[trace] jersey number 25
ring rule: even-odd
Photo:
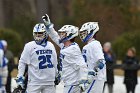
[[[48,55],[44,56],[46,55],[42,55],[38,57],[39,62],[40,60],[39,65],[39,69],[52,68],[53,68],[53,65],[51,61],[51,55]],[[46,63],[47,61],[47,65]]]

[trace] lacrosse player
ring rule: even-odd
[[[64,25],[59,31],[58,29],[58,33],[54,30],[53,25],[54,24],[51,24],[50,20],[47,14],[41,18],[43,19],[45,25],[46,25],[47,32],[52,40],[61,48],[60,53],[60,58],[62,65],[62,79],[64,83],[64,89],[63,93],[80,93],[85,90],[88,84],[87,81],[87,66],[85,62],[80,49],[77,43],[75,42],[74,41],[76,36],[78,36],[78,27],[71,25]]]
[[[82,41],[88,43],[83,47],[82,52],[84,57],[86,62],[87,62],[88,66],[88,79],[90,83],[90,85],[86,91],[86,93],[102,93],[103,89],[104,83],[106,80],[106,68],[104,56],[103,52],[102,47],[99,41],[96,40],[96,34],[99,30],[98,22],[86,22],[88,23],[84,23],[81,28],[79,32],[80,37]]]
[[[20,86],[23,90],[24,86],[24,77],[23,75],[25,71],[25,67],[27,64],[28,68],[28,83],[26,91],[28,93],[56,93],[54,81],[55,81],[55,77],[57,74],[57,56],[56,51],[54,45],[50,42],[48,40],[48,34],[46,33],[46,29],[44,24],[43,23],[39,23],[34,26],[33,33],[34,41],[32,41],[26,44],[20,58],[18,68],[18,73],[16,81],[18,86]]]
[[[6,59],[4,55],[4,51],[3,40],[0,40],[0,93],[6,93],[5,86],[7,82],[8,71],[7,64],[8,60]]]

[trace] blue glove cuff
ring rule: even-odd
[[[103,59],[99,59],[98,62],[98,66],[97,66],[100,70],[103,69],[103,68],[105,64],[105,60]]]
[[[88,74],[88,75],[92,75],[95,76],[97,74],[93,71],[89,71]]]
[[[79,81],[79,84],[82,84],[89,83],[88,80],[83,80]]]
[[[21,76],[16,79],[17,84],[18,82],[22,82],[23,84],[24,80],[24,78],[25,77]]]
[[[99,69],[103,69],[104,65],[101,61],[98,66]]]

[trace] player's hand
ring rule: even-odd
[[[89,85],[89,81],[87,80],[81,80],[79,83],[79,85],[83,93],[86,89],[87,89]]]
[[[54,85],[58,85],[60,83],[61,79],[61,71],[59,71],[56,76],[55,79],[54,83],[56,84]]]
[[[43,16],[42,15],[43,22],[44,22],[46,26],[51,24],[49,16],[46,14]]]
[[[47,29],[52,28],[53,28],[53,24],[52,24],[48,15],[46,13],[43,17],[42,15],[42,19]]]
[[[103,61],[105,60],[100,59],[102,60],[98,60],[98,63],[96,67],[94,68],[95,72],[99,72],[100,70],[104,68],[104,64]]]
[[[19,76],[21,77],[18,77],[15,79],[17,84],[17,87],[22,87],[20,88],[24,89],[24,82],[25,78],[23,76]]]
[[[93,80],[93,78],[94,80],[97,75],[97,72],[93,71],[89,71],[88,74],[88,80],[90,84]]]

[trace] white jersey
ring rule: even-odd
[[[0,50],[0,75],[1,83],[0,81],[1,84],[0,85],[6,85],[7,81],[8,71],[7,64],[8,60],[4,57],[4,52],[1,48]]]
[[[65,86],[70,85],[77,85],[79,82],[79,80],[86,79],[87,79],[87,66],[85,62],[80,49],[77,43],[73,42],[75,43],[73,43],[69,46],[68,47],[64,47],[63,43],[59,43],[59,40],[60,38],[56,31],[54,29],[50,29],[49,35],[54,42],[59,46],[60,46],[61,50],[60,51],[60,58],[62,65],[62,79],[65,85]]]
[[[4,52],[1,48],[0,51],[0,66],[2,69],[3,66],[3,62]]]
[[[51,42],[47,41],[46,46],[37,45],[35,42],[36,41],[32,41],[28,43],[24,46],[24,49],[21,55],[19,62],[18,71],[18,75],[16,76],[20,77],[18,76],[23,76],[24,74],[26,64],[27,66],[28,64],[28,85],[54,85],[55,76],[57,72],[57,56],[56,51],[53,44]]]
[[[97,66],[97,63],[99,59],[104,59],[104,55],[103,52],[102,47],[99,41],[95,40],[92,40],[92,41],[88,43],[88,44],[84,46],[82,52],[86,62],[87,62],[88,66],[88,70],[91,71],[93,71],[95,66]],[[98,72],[97,79],[100,80],[104,80],[102,79],[106,80],[106,64],[103,69],[100,69],[102,70]]]

